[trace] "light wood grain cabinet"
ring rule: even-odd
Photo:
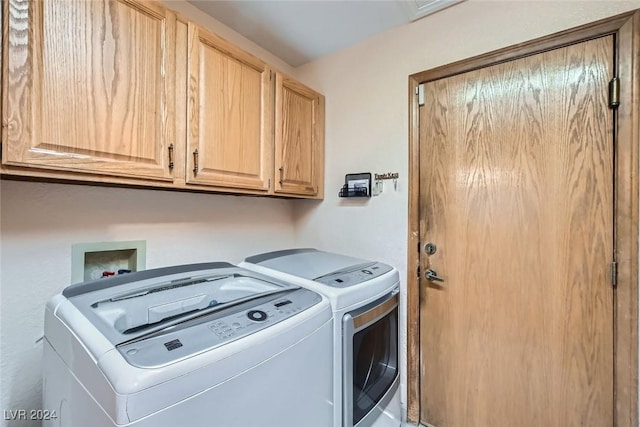
[[[5,35],[3,60],[2,151],[0,174],[158,188],[322,199],[324,159],[324,97],[292,79],[273,70],[269,65],[225,40],[165,8],[159,2],[146,0],[11,0],[2,3]]]
[[[9,0],[8,53],[6,66],[6,130],[2,154],[3,165],[22,166],[114,176],[142,178],[163,181],[172,181],[170,150],[175,133],[174,102],[174,83],[175,14],[152,2],[93,0],[37,1]]]
[[[269,191],[272,168],[273,120],[271,70],[267,64],[218,37],[189,22],[188,31],[188,88],[187,183],[194,184]]]
[[[276,76],[275,119],[275,193],[319,198],[323,198],[324,156],[324,96],[303,85],[295,80],[278,72]]]

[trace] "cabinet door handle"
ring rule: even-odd
[[[280,176],[279,184],[282,186],[283,182],[283,177],[284,167],[282,166],[279,168]]]
[[[199,158],[198,149],[196,149],[193,153],[194,163],[194,167],[193,171],[194,175],[197,175],[199,170]]]
[[[169,158],[169,163],[168,165],[169,169],[173,169],[174,167],[174,145],[172,144],[170,144],[168,148]]]

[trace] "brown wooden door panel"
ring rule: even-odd
[[[421,362],[421,421],[438,427],[533,426],[605,426],[613,424],[613,293],[609,274],[613,253],[613,156],[612,113],[608,108],[607,85],[613,74],[613,36],[601,38],[425,84],[426,105],[420,110],[420,241],[437,243],[438,251],[433,255],[422,254],[422,271],[430,267],[446,280],[441,288],[421,278],[420,320]]]
[[[168,148],[175,136],[175,119],[173,115],[174,85],[175,15],[156,4],[132,0],[122,1],[97,1],[69,0],[65,1],[12,1],[8,53],[8,140],[4,147],[3,160],[6,164],[165,180],[172,180],[172,172],[168,165]],[[25,38],[24,28],[29,28],[30,36]]]
[[[272,126],[273,119],[271,71],[267,65],[258,59],[241,51],[218,37],[199,28],[195,24],[189,23],[189,30],[188,157],[191,166],[187,172],[188,183],[263,190],[268,190],[272,166],[272,149],[273,145]],[[195,166],[194,153],[197,149],[198,170],[194,172]]]

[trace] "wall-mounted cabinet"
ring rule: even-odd
[[[68,0],[64,1],[11,1],[10,6],[6,76],[6,133],[2,152],[3,164],[69,171],[169,181],[173,180],[167,152],[173,141],[175,120],[172,109],[174,89],[175,14],[151,2],[130,1],[124,2]]]
[[[268,65],[213,34],[189,22],[188,27],[188,83],[187,182],[194,184],[251,189],[268,191],[271,171],[273,132],[271,69]]]
[[[171,189],[314,198],[323,198],[324,98],[320,94],[273,70],[268,64],[153,1],[135,0],[65,0],[10,0],[3,12],[7,38],[4,42],[6,53],[2,79],[5,96],[3,114],[2,174]]]
[[[320,94],[294,80],[280,73],[276,73],[275,106],[275,193],[282,194],[308,196],[322,198],[323,192],[324,160],[324,97]]]

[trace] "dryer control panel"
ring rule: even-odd
[[[321,302],[322,298],[318,293],[305,289],[296,289],[239,304],[218,312],[189,320],[135,341],[118,345],[117,349],[130,364],[142,368],[160,367],[226,344],[274,325],[299,313]]]
[[[354,266],[350,269],[346,269],[331,273],[315,279],[314,281],[330,286],[338,288],[344,288],[362,283],[383,275],[393,270],[392,266],[383,263],[376,262],[362,265]]]

